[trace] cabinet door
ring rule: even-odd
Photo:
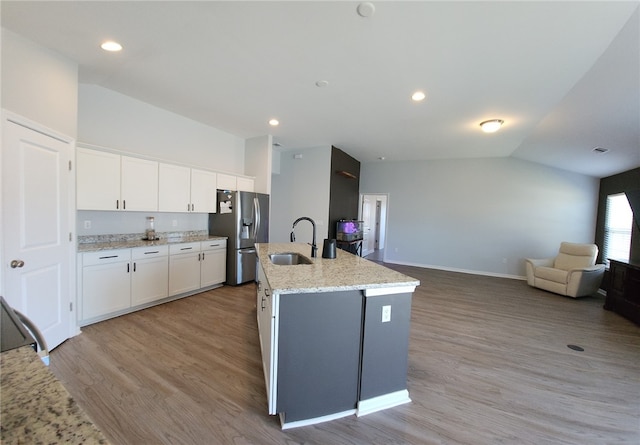
[[[134,211],[158,211],[158,162],[125,156],[121,156],[121,189],[122,209]]]
[[[216,213],[217,182],[217,177],[216,173],[195,169],[191,169],[191,212],[208,213]]]
[[[274,366],[275,362],[273,354],[275,348],[273,347],[276,318],[273,308],[272,301],[273,297],[264,273],[261,266],[258,264],[257,315],[258,328],[263,364],[263,370],[267,395],[269,414],[276,414],[276,391],[274,379]]]
[[[172,296],[195,290],[200,288],[200,252],[195,252],[186,254],[172,255],[169,258],[169,295]]]
[[[76,205],[78,210],[116,210],[121,207],[120,196],[120,156],[115,154],[77,147],[76,153]]]
[[[219,249],[215,250],[202,251],[201,264],[201,287],[205,287],[225,282],[226,278],[226,249]]]
[[[82,313],[81,318],[85,320],[109,314],[110,313],[129,308],[131,304],[130,293],[130,264],[127,260],[123,262],[117,262],[87,266],[83,267],[82,276]]]
[[[238,191],[245,191],[254,192],[254,179],[248,178],[237,177],[236,182]]]
[[[218,189],[235,191],[237,188],[236,176],[226,174],[218,173],[217,176],[217,187]]]
[[[159,166],[159,189],[158,210],[162,212],[186,212],[190,211],[190,169],[186,167],[160,163]]]
[[[165,245],[164,253],[158,250],[143,248],[149,252],[150,257],[146,258],[137,258],[134,253],[132,260],[131,291],[131,296],[132,306],[148,303],[168,296],[169,256]]]

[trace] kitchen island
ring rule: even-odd
[[[408,361],[408,343],[412,293],[420,281],[339,249],[335,259],[311,258],[311,246],[300,243],[265,243],[256,245],[259,264],[258,271],[257,316],[268,400],[269,414],[279,414],[283,429],[322,422],[354,414],[360,416],[410,402],[406,381]],[[293,253],[306,257],[310,264],[280,265],[272,263],[270,254]]]

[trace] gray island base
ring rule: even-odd
[[[283,429],[315,424],[351,415],[364,415],[410,402],[406,381],[408,362],[408,346],[412,293],[420,281],[339,249],[336,259],[310,258],[310,245],[298,243],[256,243],[258,261],[257,318],[267,394],[269,414],[279,415]],[[278,265],[271,263],[269,254],[289,252],[308,257],[312,264]]]

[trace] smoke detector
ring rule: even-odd
[[[357,13],[362,17],[368,18],[374,15],[375,11],[375,6],[370,2],[361,2],[357,7]]]

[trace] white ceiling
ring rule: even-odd
[[[285,149],[334,144],[362,162],[405,160],[511,156],[601,178],[640,166],[640,16],[638,2],[410,1],[374,1],[375,14],[367,19],[356,14],[358,2],[298,1],[99,2],[93,1],[1,1],[2,26],[78,62],[80,81],[105,87],[245,138],[269,134]],[[506,121],[502,130],[491,135],[480,132],[478,122],[496,117]],[[125,48],[120,54],[108,54],[97,48],[104,39],[117,39]],[[426,91],[427,100],[416,104],[409,99],[414,90]],[[611,150],[604,155],[591,152],[597,145]],[[274,116],[282,125],[274,129],[266,123]],[[326,80],[329,86],[318,88],[315,82]]]

